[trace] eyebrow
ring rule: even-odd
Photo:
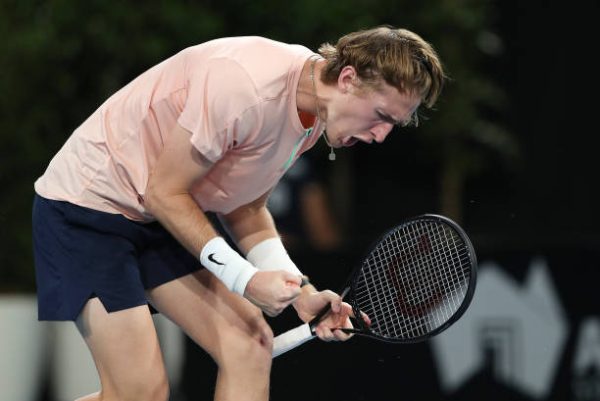
[[[404,126],[411,122],[409,121],[403,121],[397,120],[392,117],[386,113],[380,110],[377,110],[377,113],[382,120],[386,122],[393,124],[391,125]]]

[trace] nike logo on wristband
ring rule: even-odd
[[[211,253],[208,257],[208,260],[216,264],[224,266],[225,264],[220,262],[215,259],[214,258],[215,253]]]

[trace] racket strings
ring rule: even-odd
[[[372,323],[369,329],[380,336],[391,338],[413,338],[422,336],[443,325],[458,311],[466,295],[469,281],[471,260],[468,248],[461,237],[450,227],[435,221],[421,221],[401,226],[386,236],[366,260],[355,284],[355,301],[359,309],[369,315]]]
[[[404,301],[409,305],[413,305],[411,312],[412,317],[429,317],[426,315],[432,308],[432,303],[439,303],[444,290],[440,287],[446,286],[446,292],[452,285],[444,278],[450,276],[442,274],[442,270],[446,269],[449,261],[447,252],[437,254],[433,252],[423,252],[416,255],[421,256],[408,265],[414,268],[414,266],[421,265],[431,266],[437,262],[441,269],[422,269],[422,275],[421,282],[415,282],[413,278],[418,278],[411,269],[404,277],[407,281],[407,286],[412,288],[414,297],[405,295]],[[435,325],[441,324],[450,317],[444,313],[447,309],[441,309],[442,315],[433,321]],[[412,324],[413,328],[418,328],[425,329],[421,318],[421,321],[416,320],[416,326],[413,321],[408,320],[408,324]],[[423,281],[430,283],[435,287],[426,287],[421,285]],[[446,248],[452,250],[453,247]],[[432,289],[435,293],[431,294]],[[438,260],[434,259],[438,256]]]

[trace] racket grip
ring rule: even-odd
[[[304,324],[279,335],[274,338],[272,357],[274,358],[310,340],[315,337],[308,323]]]

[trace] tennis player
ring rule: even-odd
[[[101,391],[79,400],[168,400],[167,378],[150,312],[157,310],[173,321],[213,357],[219,367],[215,400],[268,400],[273,333],[261,313],[275,316],[291,304],[305,322],[329,303],[333,312],[316,330],[322,341],[345,340],[349,337],[335,327],[350,327],[350,307],[331,291],[317,291],[288,256],[265,205],[269,192],[296,159],[322,136],[333,149],[361,143],[383,142],[394,126],[414,123],[420,104],[431,108],[439,94],[445,77],[439,60],[431,46],[411,31],[381,27],[344,35],[335,45],[323,44],[317,54],[303,46],[286,44],[259,37],[222,38],[188,48],[147,70],[108,99],[75,130],[35,184],[36,195],[33,207],[33,228],[40,320],[74,320],[93,356],[100,377]],[[221,237],[205,215],[214,211],[233,241]]]

